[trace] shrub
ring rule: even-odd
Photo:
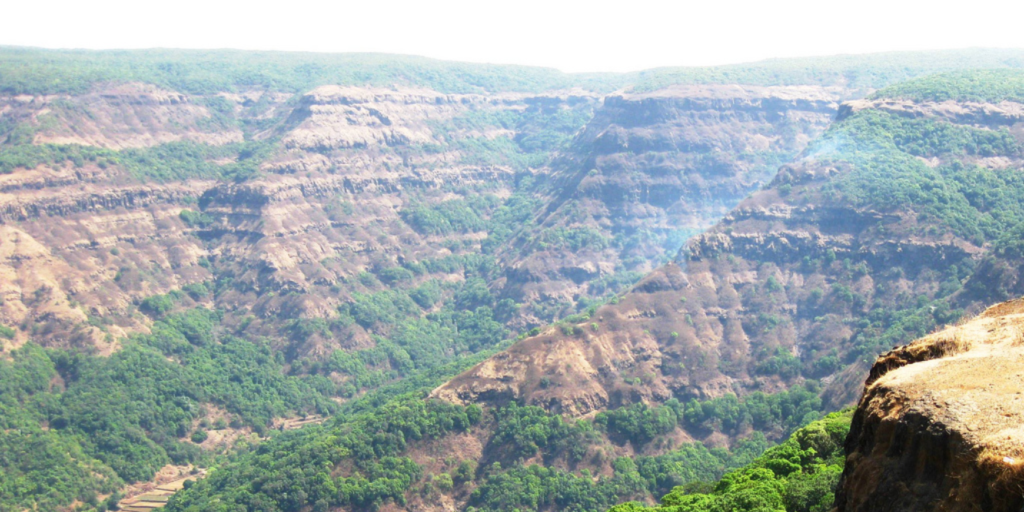
[[[193,443],[199,444],[203,442],[208,439],[208,435],[207,431],[202,429],[198,429],[191,434],[191,439]]]
[[[188,226],[194,228],[206,228],[214,223],[214,219],[206,213],[189,210],[182,210],[179,214],[179,218]]]

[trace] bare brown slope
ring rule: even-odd
[[[1019,300],[993,306],[975,319],[931,335],[878,358],[859,404],[846,445],[847,461],[836,499],[837,511],[1019,511],[1024,504],[1024,429],[1024,370],[1024,302]]]
[[[544,406],[553,411],[577,415],[640,401],[665,401],[678,391],[687,390],[694,396],[718,396],[731,389],[729,379],[696,363],[723,344],[723,339],[736,334],[737,324],[718,330],[704,318],[696,319],[703,328],[699,335],[687,321],[687,305],[680,300],[680,291],[688,286],[686,274],[675,264],[660,269],[639,284],[617,304],[598,309],[591,323],[551,329],[541,335],[524,340],[436,390],[433,396],[459,403],[482,401],[501,403],[515,401]],[[640,380],[643,385],[633,386],[634,379]],[[688,361],[693,362],[691,370],[685,366]]]
[[[33,141],[40,144],[76,144],[116,149],[143,147],[183,140],[216,144],[241,141],[243,136],[239,129],[221,125],[214,120],[210,109],[187,95],[142,83],[128,83],[101,86],[86,94],[74,96],[65,95],[0,97],[0,109],[8,116],[31,119],[39,126]]]
[[[868,209],[787,205],[772,189],[754,195],[717,227],[692,242],[685,269],[674,263],[657,269],[616,302],[599,308],[587,322],[530,338],[440,387],[434,394],[457,402],[512,398],[577,415],[636,401],[662,401],[668,398],[707,398],[759,389],[769,391],[786,388],[789,380],[769,372],[758,373],[758,364],[779,354],[846,349],[855,332],[844,319],[897,298],[935,292],[935,282],[913,277],[940,274],[952,262],[969,258],[979,250],[964,241],[905,238],[898,244],[878,237],[872,229],[886,214]],[[828,375],[837,405],[851,402],[853,382],[867,368],[855,366],[847,372]],[[872,264],[866,271],[845,269],[841,257],[857,254]],[[866,299],[857,305],[843,296],[836,283]],[[882,268],[906,267],[910,272],[881,277]],[[545,377],[560,385],[541,388],[539,381]],[[819,167],[818,187],[827,181]],[[830,252],[840,257],[824,264]],[[903,217],[897,215],[890,220],[897,225]],[[886,282],[879,288],[875,280]]]
[[[235,312],[235,321],[246,322],[249,334],[268,334],[288,320],[337,317],[337,306],[351,299],[352,293],[380,291],[359,281],[360,274],[438,258],[479,253],[486,231],[434,234],[416,229],[401,216],[407,208],[487,195],[505,199],[515,191],[518,178],[546,175],[548,168],[517,169],[509,165],[475,163],[452,140],[516,136],[512,131],[452,128],[462,119],[522,113],[539,101],[555,111],[579,109],[587,113],[598,97],[572,93],[485,95],[449,95],[422,89],[387,89],[323,86],[303,95],[285,123],[283,150],[264,165],[265,175],[241,184],[220,184],[205,192],[198,204],[215,222],[203,231],[216,266],[232,277],[234,287],[219,297],[222,305]],[[290,348],[292,356],[323,357],[338,348],[365,347],[372,343],[370,333],[383,334],[390,325],[362,326],[355,324],[326,333],[320,332]],[[461,270],[422,275],[395,286],[412,286],[431,279],[449,281],[465,279]]]
[[[141,298],[209,279],[212,274],[198,263],[208,253],[178,216],[183,207],[214,184],[210,179],[168,183],[141,182],[118,166],[85,161],[77,165],[70,162],[19,169],[0,176],[0,272],[3,276],[0,323],[18,330],[14,339],[0,343],[17,346],[29,338],[51,345],[96,347],[103,353],[117,348],[114,340],[127,332],[145,328],[146,319],[133,311]],[[73,144],[113,149],[136,148],[183,140],[219,144],[241,140],[241,131],[213,121],[211,112],[194,98],[146,84],[105,85],[80,96],[32,96],[0,97],[0,109],[5,121],[31,128],[35,144]]]

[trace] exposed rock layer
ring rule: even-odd
[[[587,283],[624,271],[624,259],[638,273],[675,249],[663,241],[670,235],[686,236],[716,219],[774,172],[770,161],[794,154],[826,126],[836,107],[837,92],[819,88],[710,86],[674,88],[647,95],[612,95],[554,165],[523,170],[501,164],[479,164],[451,140],[519,139],[549,126],[492,126],[473,119],[589,117],[603,99],[578,90],[535,94],[444,94],[425,89],[322,86],[289,101],[288,95],[252,91],[196,97],[144,84],[107,85],[81,95],[0,98],[3,115],[35,129],[34,143],[91,145],[117,150],[186,141],[217,145],[242,140],[236,119],[260,128],[250,138],[280,137],[283,147],[261,165],[262,175],[243,183],[142,181],[115,165],[45,165],[0,176],[0,220],[19,229],[17,241],[35,240],[40,259],[11,261],[12,273],[55,273],[46,285],[24,281],[0,308],[0,324],[27,329],[35,324],[33,339],[52,345],[91,344],[105,347],[123,333],[144,328],[149,320],[134,309],[142,298],[212,278],[212,269],[232,277],[232,287],[220,293],[218,306],[255,319],[245,321],[254,335],[274,335],[263,327],[283,319],[329,317],[358,285],[355,276],[408,262],[478,251],[484,233],[423,234],[406,223],[400,213],[411,205],[432,204],[482,193],[506,198],[524,175],[544,183],[541,230],[526,232],[500,255],[507,273],[491,288],[521,303],[553,302],[561,309],[586,296],[604,294]],[[652,228],[654,237],[633,248],[613,247],[600,251],[530,248],[545,229],[587,226],[608,239]],[[335,348],[370,342],[357,325],[352,331],[314,339],[291,355],[325,355]],[[547,322],[559,309],[541,313],[525,308],[519,327]],[[203,225],[189,226],[177,214],[183,210],[203,211]],[[461,274],[423,277],[458,280]]]
[[[951,327],[879,357],[873,367],[846,443],[847,461],[835,504],[839,512],[868,511],[1019,511],[1024,504],[1024,378],[1024,301],[1019,300],[993,306],[971,321]]]
[[[568,250],[542,247],[536,239],[511,247],[508,275],[505,295],[521,302],[571,303],[588,294],[588,281],[626,270],[645,273],[672,256],[689,236],[710,227],[749,194],[773,178],[779,161],[788,161],[828,127],[838,107],[839,90],[819,87],[764,87],[729,85],[675,86],[648,94],[616,94],[605,98],[602,106],[577,138],[571,151],[556,163],[549,187],[554,198],[539,220],[541,230],[591,228],[601,233],[613,234],[624,243],[599,249]]]
[[[692,239],[673,264],[657,269],[615,302],[597,309],[587,320],[529,338],[436,389],[433,395],[458,402],[515,400],[577,415],[636,401],[660,402],[673,397],[683,400],[786,389],[803,376],[819,379],[826,387],[823,397],[836,408],[855,402],[867,365],[859,362],[891,346],[878,346],[903,334],[888,330],[899,322],[947,322],[945,310],[918,310],[922,301],[937,300],[968,309],[1006,298],[992,275],[1017,275],[1015,266],[986,245],[926,213],[928,207],[907,202],[901,205],[862,200],[839,192],[859,170],[826,142],[792,163],[783,165],[769,185],[751,195],[706,232]],[[976,165],[997,169],[1024,167],[1019,150],[1001,156],[1001,163],[955,152],[943,155],[940,163]],[[961,120],[970,124],[986,118],[939,115],[957,108],[924,104],[904,107],[941,122]],[[983,108],[968,103],[963,110],[1017,112],[1019,105],[1005,102]],[[1023,142],[1022,123],[1016,122],[1006,132]],[[965,279],[962,271],[977,266],[980,277]],[[1021,286],[1015,277],[1005,289],[1016,290]],[[982,130],[1003,130],[1002,120]]]

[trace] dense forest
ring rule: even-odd
[[[615,443],[629,443],[638,447],[675,428],[677,421],[697,425],[720,424],[735,429],[794,423],[817,418],[820,400],[812,390],[796,390],[774,395],[755,395],[741,401],[732,396],[684,405],[674,401],[653,409],[640,405],[614,410],[593,419],[573,422],[539,408],[510,405],[486,415],[475,404],[464,408],[426,400],[416,393],[398,397],[373,410],[353,415],[337,415],[329,424],[281,436],[240,457],[170,500],[169,510],[250,509],[273,503],[272,510],[299,510],[306,502],[325,510],[334,506],[378,507],[390,498],[404,504],[409,486],[426,496],[438,489],[448,492],[453,484],[475,487],[468,503],[481,510],[551,509],[597,510],[626,499],[666,493],[675,486],[718,478],[726,470],[749,462],[769,445],[763,435],[756,433],[736,444],[731,450],[709,449],[699,443],[684,444],[660,456],[618,457],[612,463],[615,474],[594,480],[585,468],[580,474],[528,461],[559,459],[574,467],[586,458],[603,455],[610,446],[602,434],[611,436]],[[486,443],[496,458],[490,465],[480,466],[473,460],[449,460],[447,473],[427,475],[406,454],[413,448],[449,434],[484,430],[492,433]],[[351,459],[360,471],[354,476],[332,476],[329,468],[342,459]],[[275,485],[250,485],[266,481]]]
[[[769,449],[746,466],[729,472],[716,482],[696,482],[676,488],[662,497],[660,506],[649,507],[633,503],[622,504],[611,508],[608,512],[632,512],[652,510],[670,510],[674,512],[778,511],[795,512],[826,512],[832,509],[835,489],[844,465],[843,444],[850,429],[851,412],[831,414],[800,429],[784,442]]]
[[[206,403],[227,411],[221,421],[206,428],[251,428],[257,435],[264,434],[274,418],[295,414],[329,414],[338,408],[330,399],[329,381],[315,376],[287,376],[284,371],[282,354],[272,352],[266,343],[255,343],[228,335],[214,336],[217,314],[200,308],[169,316],[154,323],[153,333],[126,340],[124,348],[107,358],[72,351],[41,348],[31,343],[10,353],[11,361],[0,360],[4,420],[3,507],[31,507],[54,508],[75,501],[94,502],[96,493],[110,494],[126,482],[149,480],[166,464],[211,463],[213,455],[198,448],[205,431]]]
[[[537,408],[512,405],[485,416],[478,406],[456,407],[440,402],[422,400],[423,390],[440,380],[393,362],[413,377],[388,386],[395,376],[370,376],[375,355],[337,353],[330,363],[353,377],[341,388],[319,374],[323,367],[289,376],[281,353],[222,331],[216,312],[198,308],[161,317],[154,325],[152,334],[133,337],[122,350],[107,358],[28,345],[11,353],[11,362],[0,361],[4,385],[5,473],[4,501],[11,506],[59,506],[75,500],[94,503],[96,494],[110,494],[126,482],[148,480],[164,464],[226,465],[170,503],[170,510],[210,510],[208,500],[222,501],[225,492],[245,511],[264,501],[284,510],[299,509],[310,496],[331,506],[353,505],[372,508],[389,499],[401,501],[410,484],[425,485],[421,468],[405,455],[409,447],[454,432],[466,432],[482,422],[494,432],[486,444],[504,457],[485,469],[459,465],[447,476],[465,485],[478,485],[471,500],[478,508],[502,510],[556,506],[594,510],[627,498],[667,492],[673,485],[719,477],[724,470],[748,461],[768,445],[758,433],[727,451],[690,443],[661,456],[616,460],[616,477],[596,484],[571,472],[523,463],[541,456],[576,464],[602,450],[608,441],[641,447],[678,427],[728,431],[791,429],[818,416],[822,404],[814,386],[773,395],[755,394],[741,400],[732,395],[707,401],[671,402],[653,408],[640,404],[602,413],[591,421],[572,422]],[[207,429],[249,429],[257,436],[235,445],[229,456],[200,450]],[[282,433],[270,430],[273,418],[297,414],[328,415],[340,411],[327,425]],[[332,478],[329,469],[337,460],[353,459],[364,477]],[[329,397],[350,395],[353,383],[381,388],[339,408]],[[377,355],[391,361],[413,361],[403,347],[384,342]],[[274,481],[288,474],[304,475],[298,482],[279,482],[250,496],[252,480]],[[443,372],[459,368],[417,357],[418,367]],[[171,298],[156,297],[143,303],[145,310],[160,311]],[[228,414],[211,423],[202,404],[213,404]],[[60,482],[60,486],[39,487],[41,482]],[[565,495],[567,486],[578,494]]]

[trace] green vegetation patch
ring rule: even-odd
[[[273,143],[268,141],[235,143],[219,146],[214,146],[187,141],[179,141],[146,148],[121,150],[117,155],[117,160],[130,174],[143,181],[152,180],[161,182],[196,178],[207,179],[222,179],[240,181],[253,177],[259,171],[259,165],[273,150]],[[230,160],[222,165],[217,160]]]
[[[68,164],[80,169],[90,162],[105,169],[109,166],[119,166],[136,178],[145,181],[151,180],[160,182],[198,178],[242,181],[255,175],[261,162],[273,151],[273,142],[248,142],[214,146],[187,141],[179,141],[146,148],[134,148],[117,151],[80,145],[24,144],[4,146],[0,154],[0,173],[8,174],[18,168],[33,169],[41,165],[58,167]],[[217,160],[230,160],[222,165]]]
[[[810,84],[840,86],[858,89],[874,89],[928,75],[966,69],[1024,69],[1024,52],[1017,50],[958,50],[919,52],[895,52],[875,54],[764,60],[759,62],[713,67],[663,68],[639,72],[634,89],[639,92],[651,91],[676,84],[705,84],[732,83],[769,86]]]
[[[524,178],[513,195],[503,201],[492,195],[471,195],[464,199],[451,200],[433,204],[415,204],[399,212],[403,220],[419,233],[440,236],[486,231],[489,236],[481,242],[481,253],[490,254],[521,230],[533,225],[533,218],[542,201],[527,191],[533,186],[532,180]],[[443,272],[450,273],[464,269],[488,271],[480,268],[484,256],[477,254],[467,254],[420,262],[410,262],[405,266],[418,275],[427,272]],[[491,266],[494,261],[487,259]]]
[[[474,137],[459,139],[453,143],[453,147],[462,154],[461,162],[468,165],[485,166],[494,166],[507,165],[517,170],[524,170],[539,167],[546,163],[549,157],[549,153],[543,152],[527,153],[511,138],[504,135],[492,138],[482,137]]]
[[[28,169],[34,169],[41,165],[54,167],[63,165],[67,162],[78,168],[85,166],[87,162],[96,164],[103,168],[117,163],[116,152],[105,149],[79,145],[60,145],[46,144],[42,145],[20,144],[5,146],[0,151],[0,173],[8,174],[19,168]]]
[[[404,221],[420,233],[431,235],[444,235],[484,231],[491,225],[485,217],[500,204],[499,199],[492,195],[473,195],[463,199],[456,199],[430,205],[415,205],[402,210],[400,214]]]
[[[923,119],[907,119],[877,111],[862,111],[834,125],[810,150],[819,159],[832,159],[852,164],[853,168],[827,187],[826,191],[857,206],[867,206],[886,211],[908,208],[936,219],[960,237],[980,243],[987,239],[993,239],[1024,221],[1024,178],[1019,173],[999,171],[962,163],[958,159],[968,156],[1020,155],[1021,147],[1006,130],[986,130]],[[917,157],[939,157],[941,163],[935,167],[927,165]]]
[[[380,400],[363,398],[323,426],[286,433],[236,457],[206,479],[172,498],[169,510],[205,510],[214,504],[251,508],[258,503],[270,510],[287,510],[313,502],[315,511],[340,506],[374,510],[390,502],[405,504],[406,491],[429,493],[434,488],[444,491],[471,481],[477,484],[468,504],[478,510],[508,511],[530,509],[601,510],[621,501],[662,494],[677,486],[718,479],[728,470],[750,463],[770,445],[760,432],[738,440],[730,450],[708,448],[699,443],[682,444],[659,456],[613,457],[600,432],[605,431],[634,432],[633,426],[652,418],[665,418],[666,430],[688,420],[699,426],[721,421],[744,429],[743,420],[789,424],[795,418],[811,419],[820,417],[808,404],[821,404],[810,389],[738,400],[734,397],[684,405],[674,401],[660,407],[634,406],[605,413],[596,420],[568,420],[537,407],[512,404],[485,414],[477,406],[462,407],[425,399],[426,385],[409,394]],[[427,478],[421,467],[407,458],[412,443],[457,434],[484,420],[491,430],[487,456],[496,461],[474,471],[473,464],[461,464],[446,477]],[[610,462],[615,474],[596,478],[585,469],[577,472],[557,468],[560,460],[572,466],[591,459]],[[553,467],[523,464],[539,454]]]
[[[627,441],[640,448],[659,436],[673,431],[678,425],[692,431],[716,431],[737,435],[749,429],[765,432],[788,432],[803,424],[818,419],[822,410],[819,384],[807,380],[803,385],[775,394],[756,392],[741,398],[732,395],[701,401],[693,399],[685,403],[672,399],[660,406],[650,406],[640,403],[600,413],[593,420],[597,426],[622,442]]]
[[[1016,69],[992,69],[949,72],[910,80],[887,87],[873,94],[870,98],[895,98],[916,101],[934,101],[981,102],[996,103],[1004,101],[1024,102],[1024,72]]]
[[[0,358],[0,452],[0,461],[0,510],[22,510],[26,509],[53,510],[77,500],[85,501],[99,493],[110,493],[124,483],[113,470],[86,452],[74,434],[60,429],[46,428],[51,410],[60,409],[60,396],[50,383],[58,376],[57,367],[47,351],[31,343],[11,352],[11,360]]]
[[[456,93],[517,91],[535,92],[576,87],[598,92],[609,92],[633,84],[636,91],[650,91],[676,84],[737,83],[759,85],[838,85],[856,88],[877,88],[921,76],[964,69],[1024,67],[1024,54],[1018,50],[959,50],[765,60],[761,62],[714,67],[662,68],[633,73],[563,73],[555,69],[519,66],[449,62],[411,56],[376,54],[331,54],[221,50],[51,50],[31,48],[7,47],[0,49],[0,92],[7,94],[81,94],[99,83],[140,81],[191,94],[204,94],[257,88],[271,91],[300,92],[325,84],[384,86],[399,85],[427,87],[443,92]]]
[[[176,494],[168,503],[167,511],[235,509],[296,510],[313,505],[313,510],[324,511],[331,507],[350,506],[363,509],[377,509],[387,500],[404,503],[406,490],[422,477],[422,469],[402,453],[411,441],[434,439],[452,433],[463,432],[481,420],[481,410],[475,406],[461,407],[437,401],[425,401],[419,398],[408,397],[396,399],[369,412],[347,417],[337,417],[325,426],[307,428],[285,433],[239,456],[237,461],[215,472],[195,485]],[[337,476],[330,474],[334,464],[343,458],[353,460],[354,469]]]
[[[588,226],[566,228],[560,227],[548,229],[542,232],[538,238],[537,247],[542,250],[566,249],[573,252],[577,252],[585,249],[599,251],[608,247],[611,241],[598,230]]]
[[[534,67],[450,62],[411,56],[357,53],[331,54],[221,50],[115,50],[105,51],[59,50],[7,47],[0,50],[0,91],[9,94],[37,94],[84,93],[97,83],[141,81],[191,94],[205,94],[254,88],[290,92],[301,92],[323,84],[384,86],[399,85],[428,87],[443,92],[455,93],[517,91],[533,92],[577,86],[609,92],[622,84],[615,74],[566,74],[554,69]]]
[[[613,507],[609,512],[669,511],[674,512],[739,512],[750,511],[825,512],[831,509],[835,492],[844,464],[843,444],[850,428],[852,410],[841,413],[834,413],[797,431],[785,442],[768,450],[751,463],[724,476],[716,484],[679,486],[663,497],[659,507],[648,507],[635,503],[627,503]]]
[[[154,323],[151,334],[136,336],[123,342],[124,348],[106,358],[66,350],[44,349],[30,343],[11,353],[12,361],[0,360],[0,466],[0,507],[54,509],[76,500],[88,501],[98,493],[109,493],[127,482],[150,480],[163,465],[204,461],[208,456],[184,438],[199,442],[204,434],[192,430],[193,421],[200,417],[202,404],[216,404],[234,417],[237,423],[264,434],[272,419],[297,412],[327,414],[337,407],[321,390],[333,388],[323,376],[288,376],[283,373],[284,358],[266,345],[216,333],[220,314],[200,308],[168,315]]]

